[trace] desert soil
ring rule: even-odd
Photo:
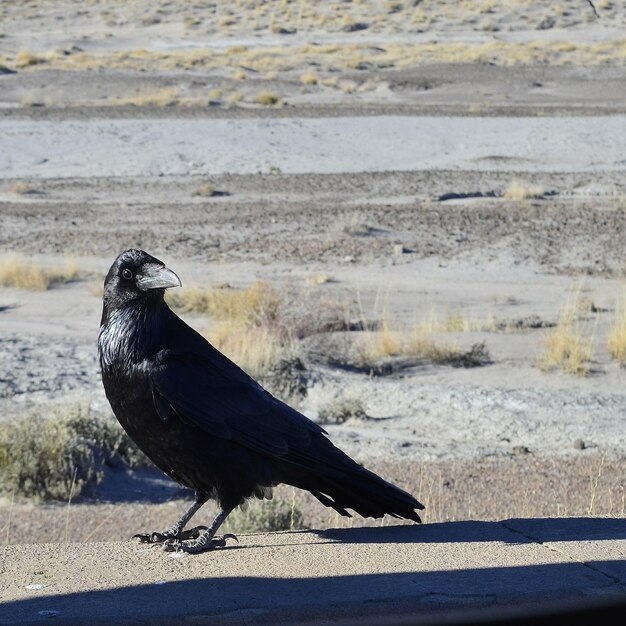
[[[597,3],[599,20],[585,1],[558,11],[549,3],[456,3],[423,4],[423,19],[407,14],[409,2],[381,17],[370,1],[351,7],[349,18],[284,17],[284,34],[262,10],[256,28],[224,3],[197,9],[199,24],[167,4],[155,13],[147,3],[112,3],[108,12],[91,4],[76,13],[68,1],[3,4],[0,49],[0,254],[19,253],[46,266],[76,262],[80,279],[40,293],[0,287],[0,413],[7,418],[79,405],[108,415],[96,359],[101,280],[118,251],[139,246],[168,263],[187,285],[244,287],[260,279],[278,288],[298,288],[315,300],[346,303],[355,317],[375,324],[388,316],[398,327],[431,317],[464,319],[462,326],[433,332],[434,341],[456,342],[463,351],[484,340],[491,362],[470,369],[420,360],[385,359],[369,368],[340,367],[342,338],[331,333],[308,342],[303,352],[308,392],[298,406],[314,420],[323,405],[347,393],[362,399],[369,418],[328,425],[330,438],[352,455],[417,494],[427,506],[425,521],[550,515],[623,514],[626,470],[625,369],[609,355],[605,341],[624,302],[626,250],[626,73],[623,62],[625,14],[619,3]],[[97,492],[67,507],[14,501],[6,493],[0,508],[0,539],[8,543],[120,539],[145,528],[159,529],[177,516],[184,494],[167,484],[121,470],[110,474]],[[576,295],[578,300],[576,328],[594,343],[587,376],[538,368],[544,338]],[[303,495],[281,487],[278,494],[303,509],[307,523],[319,527],[346,524]],[[236,55],[269,51],[274,55],[263,71]],[[515,180],[535,196],[510,200],[504,193]],[[261,90],[280,95],[273,107],[256,102]],[[198,329],[210,323],[199,315],[182,314]],[[417,56],[407,60],[394,47],[408,46]],[[208,197],[197,192],[208,182],[218,193]],[[339,13],[343,3],[313,3]],[[369,58],[383,49],[385,61]],[[341,51],[361,57],[347,62]]]

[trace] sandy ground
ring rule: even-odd
[[[587,3],[558,12],[550,3],[482,5],[441,3],[439,19],[425,2],[423,21],[405,7],[380,21],[371,2],[350,8],[350,23],[367,23],[367,29],[348,31],[343,13],[318,25],[318,17],[296,14],[280,23],[295,34],[274,33],[269,12],[256,17],[258,30],[237,15],[231,25],[227,4],[202,14],[198,25],[165,7],[154,13],[142,2],[71,12],[62,3],[4,4],[0,54],[0,253],[18,252],[48,266],[74,259],[81,279],[40,293],[0,288],[0,410],[6,417],[78,404],[107,413],[94,351],[100,312],[98,285],[117,252],[136,245],[165,260],[188,285],[245,287],[259,278],[276,286],[301,287],[309,297],[347,302],[356,315],[377,322],[386,315],[405,326],[429,316],[461,315],[469,327],[434,334],[439,341],[456,341],[464,349],[484,340],[492,363],[477,368],[457,368],[425,361],[395,362],[380,376],[341,367],[337,336],[320,337],[306,349],[307,393],[300,407],[314,419],[323,404],[347,392],[362,397],[370,419],[329,426],[330,437],[348,452],[419,494],[428,508],[426,520],[623,512],[626,465],[624,370],[608,353],[605,340],[623,303],[626,232],[625,72],[623,67],[624,13],[618,3],[598,3],[601,20],[594,17]],[[71,532],[66,532],[66,507],[2,502],[0,524],[7,542],[122,539],[145,526],[169,524],[182,504],[175,489],[149,495],[141,476],[114,480],[85,503],[72,503]],[[537,368],[543,338],[575,293],[579,294],[578,328],[594,342],[589,374],[585,378]],[[343,523],[298,493],[307,521],[319,527]],[[503,195],[513,181],[542,189],[538,197],[512,201]],[[275,106],[262,106],[255,98],[262,89],[280,95]],[[211,198],[196,194],[207,181],[220,193]],[[201,330],[210,323],[196,314],[185,318]],[[331,280],[311,286],[311,278],[321,272]],[[318,76],[313,85],[301,78],[307,72]]]
[[[241,544],[197,557],[174,554],[127,543],[97,543],[0,547],[0,575],[6,583],[0,591],[2,605],[1,624],[55,622],[76,624],[123,623],[177,624],[200,623],[237,624],[264,623],[358,623],[373,624],[404,623],[432,623],[443,616],[447,623],[464,623],[480,616],[479,610],[491,609],[482,618],[522,613],[552,611],[568,607],[587,607],[624,598],[624,520],[605,518],[576,518],[564,520],[536,519],[512,519],[495,522],[464,522],[348,531],[339,529],[314,532],[260,534],[241,536]]]

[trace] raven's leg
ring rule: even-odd
[[[178,521],[165,531],[161,532],[144,533],[134,535],[132,539],[138,539],[143,543],[161,543],[169,539],[186,539],[198,537],[202,531],[206,530],[206,526],[200,526],[184,532],[185,526],[193,516],[206,502],[208,498],[201,494],[196,492],[194,502]]]
[[[197,553],[210,550],[219,547],[224,547],[226,544],[226,539],[231,538],[237,540],[236,536],[232,534],[226,534],[220,537],[215,537],[216,532],[233,509],[221,509],[210,527],[202,531],[197,537],[186,540],[177,538],[169,539],[164,542],[164,550],[169,551],[182,551],[192,553]]]

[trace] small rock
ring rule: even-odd
[[[530,451],[531,452],[529,448],[525,446],[514,446],[512,450],[513,455],[523,455],[530,454]]]
[[[584,441],[580,438],[579,438],[574,441],[573,445],[575,449],[579,450],[583,450],[587,447]]]
[[[368,24],[361,22],[358,22],[354,23],[350,23],[345,25],[342,29],[345,32],[355,32],[364,30],[368,28]]]

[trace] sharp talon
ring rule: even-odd
[[[166,541],[163,544],[163,550],[167,552],[176,552],[180,550],[181,548],[181,542],[175,539],[171,539]]]
[[[157,532],[153,532],[150,536],[150,542],[153,543],[159,543],[164,541],[165,537],[163,533]]]
[[[201,533],[207,530],[207,526],[198,526],[191,529],[181,532],[177,535],[177,539],[184,540],[193,539],[197,539]]]
[[[134,540],[138,539],[140,543],[151,543],[151,535],[150,535],[146,533],[140,533],[132,536],[130,540]]]
[[[228,534],[224,534],[222,538],[225,540],[228,539],[233,539],[238,542],[239,542],[238,537],[235,535],[231,533],[226,533]]]

